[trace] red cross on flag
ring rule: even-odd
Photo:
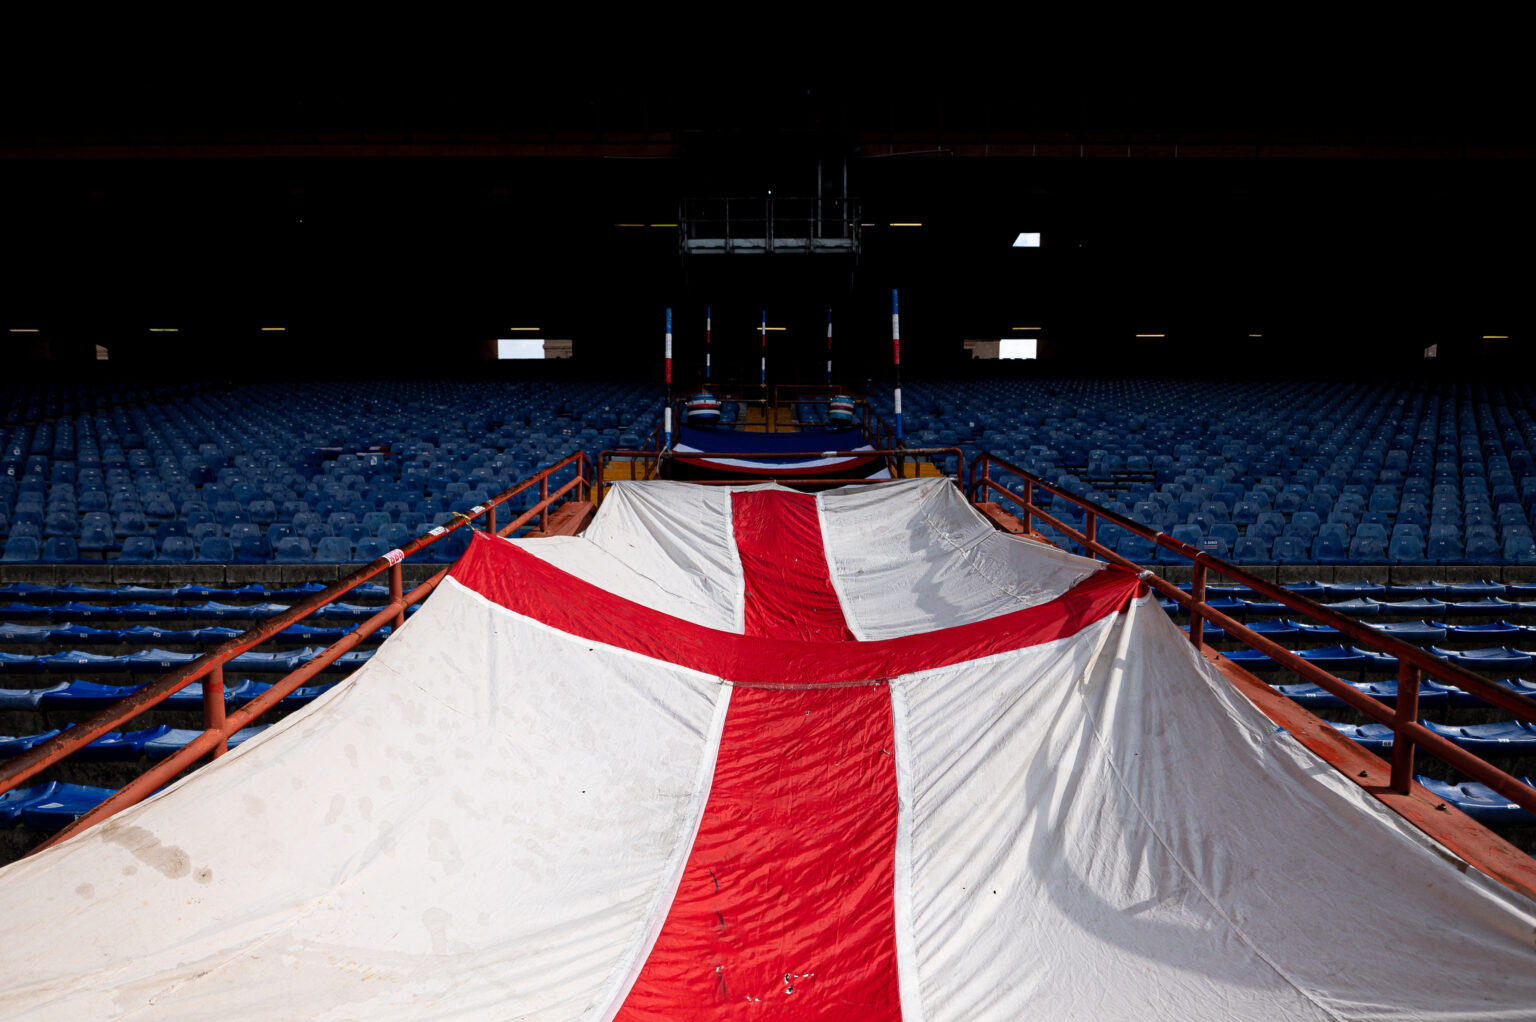
[[[669,482],[617,485],[584,536],[518,542],[479,537],[423,609],[360,670],[325,697],[142,805],[0,874],[8,964],[1,1017],[209,1019],[854,1020],[1520,1018],[1536,1001],[1536,906],[1469,869],[1292,740],[1205,664],[1132,573],[995,531],[945,479],[923,479],[804,495],[769,485],[734,490]]]

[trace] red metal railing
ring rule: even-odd
[[[779,389],[793,389],[836,390],[825,385],[783,385],[773,385],[772,399],[721,398],[742,405],[763,405],[765,417],[764,431],[777,432],[777,425],[824,427],[827,423],[793,418],[787,423],[778,423],[777,411],[780,405]],[[893,450],[901,446],[893,427],[877,414],[866,398],[857,401],[864,433],[875,447]],[[679,398],[674,403],[675,422],[686,422],[686,399]],[[794,403],[828,403],[830,398],[791,398],[787,399],[792,407]],[[659,429],[649,440],[659,441]]]
[[[911,460],[915,477],[918,457],[954,456],[957,460],[957,474],[950,479],[963,488],[966,470],[964,451],[956,447],[875,449],[859,451],[724,452],[712,451],[696,455],[675,455],[669,452],[635,449],[608,449],[600,452],[598,459],[599,501],[606,488],[606,469],[611,460],[628,460],[631,466],[630,477],[635,478],[635,462],[648,463],[644,479],[655,478],[663,461],[676,457],[752,460],[768,460],[780,458],[884,458],[894,478],[905,478],[906,461]],[[782,478],[763,476],[759,481],[775,481],[785,485],[852,485],[887,481],[883,479],[856,477],[797,476],[791,469]],[[711,485],[740,485],[754,480],[736,478],[732,479],[691,479],[687,481]]]
[[[403,561],[482,518],[485,532],[506,536],[537,519],[541,530],[547,527],[549,510],[567,499],[590,500],[593,478],[592,461],[581,451],[544,469],[477,506],[349,574],[332,585],[178,669],[137,690],[88,719],[0,767],[0,795],[12,789],[105,734],[118,728],[192,683],[203,681],[204,731],[184,747],[146,771],[39,847],[48,847],[142,800],[202,756],[217,757],[227,750],[228,738],[254,721],[384,625],[402,626],[406,608],[424,599],[447,574],[447,566],[410,591],[403,591]],[[236,710],[225,713],[223,665],[333,602],[380,573],[388,573],[388,600],[379,611],[303,665]],[[497,507],[536,485],[540,500],[504,525],[498,526]],[[574,465],[574,477],[551,490],[550,477]]]
[[[1394,730],[1391,790],[1407,794],[1412,781],[1415,749],[1420,748],[1527,810],[1536,813],[1536,790],[1420,724],[1417,719],[1420,680],[1428,676],[1460,688],[1526,721],[1536,723],[1536,702],[1491,682],[1474,673],[1250,573],[1222,559],[1070,493],[995,455],[985,454],[973,463],[969,490],[973,500],[982,501],[995,494],[1019,506],[1025,531],[1031,532],[1036,518],[1083,546],[1094,556],[1144,573],[1148,585],[1190,613],[1190,640],[1197,648],[1205,646],[1204,623],[1208,620],[1281,666],[1319,686],[1365,716]],[[1399,666],[1396,708],[1364,693],[1208,604],[1205,597],[1207,578],[1211,571],[1264,597],[1283,604],[1369,648],[1396,657]],[[1193,565],[1190,593],[1120,555],[1096,539],[1099,520],[1112,523],[1188,560]],[[1087,514],[1081,532],[1034,504],[1036,488],[1081,507]],[[993,470],[1001,470],[1022,480],[1024,493],[1017,495],[992,479]]]

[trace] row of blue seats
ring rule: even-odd
[[[42,831],[52,831],[60,829],[97,806],[113,793],[113,789],[51,781],[43,784],[13,790],[0,795],[0,826],[23,826]]]
[[[1494,597],[1463,601],[1443,601],[1432,598],[1392,601],[1379,601],[1366,596],[1345,601],[1318,601],[1333,611],[1355,617],[1388,615],[1413,616],[1433,615],[1440,616],[1502,616],[1536,610],[1536,601],[1512,601]],[[1211,598],[1208,593],[1207,602],[1212,608],[1231,615],[1262,614],[1284,614],[1294,610],[1281,602],[1260,597],[1252,600],[1224,596]],[[1169,613],[1184,613],[1183,607],[1172,600],[1165,600],[1160,603]],[[0,606],[0,616],[5,616],[5,608]]]
[[[1522,625],[1506,621],[1468,625],[1420,620],[1403,622],[1366,622],[1375,630],[1403,641],[1418,644],[1449,641],[1466,642],[1500,639],[1517,640],[1536,637],[1536,625]],[[1294,638],[1324,640],[1343,637],[1343,633],[1332,626],[1299,619],[1276,618],[1247,623],[1248,628],[1271,639]],[[1207,623],[1204,630],[1206,638],[1215,641],[1225,636],[1225,632],[1215,624]]]
[[[100,629],[74,623],[65,624],[27,625],[0,621],[0,644],[16,644],[20,643],[66,645],[90,644],[145,643],[176,645],[189,644],[215,646],[243,634],[246,629],[218,626],[179,630],[150,626],[138,626],[122,629]],[[282,629],[272,640],[280,642],[333,642],[356,628],[356,624],[332,627],[311,624],[306,620]],[[377,630],[370,639],[384,639],[390,634],[391,628],[386,625]]]
[[[158,600],[298,599],[321,591],[327,587],[319,582],[273,589],[257,583],[231,587],[212,587],[197,583],[168,587],[151,587],[138,585],[94,586],[13,582],[0,584],[0,599],[87,601],[92,602],[138,602]],[[1505,582],[1486,580],[1459,582],[1444,581],[1386,584],[1363,580],[1337,581],[1314,580],[1284,584],[1287,591],[1314,599],[1324,597],[1390,596],[1411,598],[1453,596],[1467,599],[1511,595],[1536,599],[1536,582]],[[349,599],[386,599],[388,586],[372,582],[358,585],[343,595]],[[1254,595],[1245,586],[1213,583],[1207,585],[1207,595],[1236,596]],[[1184,582],[1179,587],[1189,592],[1192,583]]]
[[[1189,544],[1203,551],[1238,564],[1359,564],[1460,565],[1536,564],[1536,539],[1530,536],[1512,536],[1502,542],[1496,537],[1480,533],[1472,536],[1464,543],[1450,537],[1436,537],[1426,542],[1410,537],[1395,537],[1387,542],[1375,537],[1345,539],[1333,534],[1319,536],[1310,541],[1294,536],[1266,537],[1254,535],[1243,536],[1230,546],[1224,537],[1210,536]],[[1150,541],[1134,535],[1121,538],[1114,547],[1116,553],[1138,564],[1187,564],[1186,557],[1155,545]]]
[[[1397,657],[1360,647],[1336,645],[1332,646],[1291,650],[1296,656],[1328,671],[1396,671],[1399,662]],[[1474,671],[1526,670],[1536,665],[1536,653],[1502,646],[1480,648],[1469,650],[1453,650],[1431,646],[1428,652],[1449,662]],[[1251,670],[1275,669],[1280,666],[1268,655],[1258,650],[1245,648],[1224,652],[1228,659]]]
[[[18,379],[0,383],[0,408],[7,409],[6,423],[13,423],[97,409],[114,409],[118,406],[156,399],[181,397],[195,392],[201,388],[195,383],[115,377],[111,379],[92,380],[77,378],[47,381]]]
[[[1013,460],[1110,507],[1121,498],[1136,505],[1118,509],[1164,531],[1204,513],[1212,524],[1253,525],[1267,512],[1280,514],[1275,537],[1259,533],[1252,544],[1224,535],[1229,555],[1253,562],[1311,563],[1315,535],[1299,535],[1308,545],[1274,543],[1293,512],[1333,518],[1348,529],[1344,544],[1324,543],[1323,556],[1340,560],[1468,563],[1531,560],[1529,519],[1536,506],[1536,422],[1522,405],[1487,407],[1462,405],[1449,422],[1437,418],[1437,397],[1374,388],[1280,385],[1238,386],[1118,381],[1106,388],[1089,381],[1041,381],[1018,387],[991,384],[935,385],[953,395],[952,407],[933,406],[939,412],[970,419],[965,440],[1013,454]],[[1353,528],[1375,516],[1374,523],[1391,529],[1382,550],[1367,540],[1353,550]],[[1396,536],[1401,525],[1454,531],[1454,545],[1444,536]],[[925,385],[918,384],[909,399],[909,421],[922,424]],[[1120,469],[1143,472],[1142,480],[1102,478]],[[1094,394],[1109,394],[1116,404],[1094,408]],[[1212,414],[1191,415],[1191,408],[1207,406]]]
[[[12,582],[0,584],[0,599],[67,600],[88,600],[94,602],[133,602],[174,599],[239,599],[298,598],[322,591],[326,586],[318,582],[274,589],[255,583],[234,587],[211,587],[198,583],[167,587],[148,587],[139,585],[97,586]],[[1313,598],[1323,594],[1353,596],[1370,595],[1394,595],[1411,597],[1453,595],[1469,598],[1510,594],[1536,598],[1536,583],[1507,583],[1491,580],[1460,582],[1431,581],[1389,585],[1367,581],[1312,581],[1285,583],[1286,590]],[[356,599],[385,599],[388,587],[379,583],[362,583],[344,595]],[[1209,594],[1234,595],[1250,594],[1242,585],[1213,584],[1206,586]],[[1180,586],[1187,591],[1192,587],[1186,582]]]
[[[369,563],[413,540],[419,532],[408,535],[360,538],[355,544],[345,536],[321,536],[313,546],[306,536],[287,536],[274,543],[264,535],[244,536],[237,543],[223,536],[207,536],[197,541],[185,536],[169,536],[158,545],[151,537],[129,537],[114,555],[108,546],[87,549],[74,539],[55,537],[42,542],[28,536],[13,536],[4,542],[2,561],[16,563],[72,564],[77,563],[154,564],[358,564]],[[459,529],[431,546],[418,556],[423,562],[445,564],[458,560],[470,543],[469,530]]]
[[[1473,819],[1486,824],[1528,824],[1536,820],[1530,813],[1485,785],[1475,782],[1456,784],[1416,775],[1414,780],[1436,797],[1452,805]],[[1526,785],[1536,787],[1536,778],[1526,777],[1521,779]]]
[[[135,760],[142,756],[154,760],[162,759],[178,751],[201,734],[201,730],[177,728],[159,725],[150,728],[125,732],[108,732],[72,754],[71,759],[78,762],[117,762]],[[16,757],[62,733],[59,728],[24,736],[0,736],[0,761]],[[264,730],[267,724],[241,729],[229,737],[228,746],[233,748]]]
[[[0,673],[62,672],[67,673],[100,672],[165,672],[191,663],[205,654],[192,652],[182,653],[156,648],[121,655],[98,654],[80,650],[71,650],[39,655],[16,654],[0,651]],[[240,654],[227,662],[227,669],[267,672],[292,672],[324,651],[319,647],[305,647],[300,649],[276,652],[248,652]],[[359,649],[344,654],[328,666],[327,670],[349,670],[361,666],[372,656],[373,650]]]
[[[290,499],[278,506],[272,499],[254,498],[244,502],[219,499],[211,510],[202,500],[186,499],[179,510],[168,504],[158,512],[83,507],[46,511],[26,509],[11,512],[8,535],[41,538],[63,537],[85,540],[95,531],[115,542],[131,537],[152,536],[158,541],[172,535],[191,535],[195,540],[206,535],[227,535],[238,540],[243,534],[265,534],[274,540],[314,525],[330,526],[322,535],[345,535],[355,540],[375,535],[388,536],[392,527],[419,530],[441,516],[489,502],[495,494],[482,489],[456,496],[391,500],[388,493],[366,500],[346,494],[330,499]],[[509,498],[510,505],[526,505],[533,498],[522,493]]]
[[[168,605],[141,603],[121,604],[91,604],[75,602],[60,604],[41,604],[11,603],[0,605],[0,620],[11,622],[27,620],[77,619],[90,620],[241,620],[252,621],[270,618],[290,609],[290,605],[269,602],[256,604],[228,604],[214,601],[191,605]],[[336,602],[318,609],[311,616],[330,619],[367,617],[379,611],[377,606],[343,602]],[[408,615],[414,613],[420,603],[405,609]]]
[[[223,528],[239,523],[269,525],[314,512],[354,546],[347,554],[318,550],[321,535],[308,535],[310,556],[296,543],[280,551],[282,536],[266,535],[271,548],[241,550],[234,535],[228,558],[218,548],[191,553],[216,563],[237,563],[240,557],[328,563],[350,563],[363,536],[328,520],[332,513],[383,515],[415,532],[440,514],[467,506],[575,448],[612,446],[622,440],[625,426],[657,418],[661,396],[643,384],[552,385],[399,381],[350,384],[258,385],[166,405],[152,404],[72,419],[36,423],[0,433],[0,536],[40,540],[35,555],[26,541],[4,553],[10,559],[70,560],[65,543],[45,551],[45,539],[75,539],[79,551],[113,553],[124,539],[150,535],[158,541],[153,556],[178,563],[188,556],[178,543],[163,551],[161,526],[172,520],[195,526],[204,515]],[[370,537],[393,539],[375,519],[366,528]],[[110,512],[108,523],[84,523],[83,514]],[[129,558],[148,556],[140,546]]]
[[[1467,726],[1451,726],[1420,719],[1420,724],[1437,735],[1484,758],[1527,756],[1536,751],[1536,725],[1514,720]],[[1379,753],[1389,751],[1395,742],[1392,727],[1377,723],[1352,725],[1324,721],[1371,751]]]
[[[1495,596],[1524,596],[1536,600],[1536,582],[1501,582],[1493,580],[1458,582],[1427,581],[1423,582],[1386,584],[1368,580],[1328,581],[1285,582],[1284,588],[1290,592],[1316,599],[1323,597],[1393,596],[1412,598],[1450,596],[1467,599]],[[1243,585],[1208,584],[1207,593],[1233,596],[1252,595]],[[1187,581],[1179,586],[1188,592],[1193,587]]]
[[[77,679],[37,688],[0,688],[0,710],[94,710],[108,706],[138,690],[140,686],[122,686]],[[224,699],[230,706],[238,706],[269,690],[270,684],[249,679],[225,682]],[[194,682],[172,694],[158,705],[164,709],[198,711],[203,706],[203,687],[201,682]],[[280,702],[280,706],[291,708],[307,704],[331,688],[333,683],[298,687]]]
[[[233,587],[211,587],[196,583],[169,587],[150,587],[138,585],[127,585],[103,587],[72,584],[48,584],[14,582],[0,584],[0,599],[18,599],[108,602],[140,602],[150,600],[190,599],[197,600],[253,599],[264,600],[275,598],[297,599],[323,591],[327,586],[321,583],[308,583],[275,589],[256,583]],[[342,595],[349,599],[385,599],[388,594],[387,586],[379,583],[362,583]]]
[[[1418,696],[1419,706],[1426,710],[1445,708],[1485,708],[1489,705],[1481,697],[1457,687],[1443,685],[1428,678],[1419,683]],[[1275,689],[1310,710],[1346,709],[1347,705],[1338,697],[1314,683],[1276,684]],[[1358,691],[1387,704],[1395,706],[1399,691],[1398,680],[1392,678],[1379,681],[1363,682],[1343,682]],[[1504,678],[1491,683],[1528,698],[1536,698],[1536,683],[1522,678]]]

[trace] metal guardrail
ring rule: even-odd
[[[831,398],[806,398],[792,397],[782,400],[778,393],[779,388],[802,387],[806,389],[827,390],[826,385],[788,385],[774,384],[772,397],[766,399],[719,396],[722,401],[747,406],[762,406],[764,410],[764,432],[777,432],[777,425],[825,427],[828,423],[793,419],[786,423],[778,423],[777,410],[787,404],[807,403],[828,404]],[[867,399],[859,399],[856,403],[860,417],[860,423],[866,436],[876,448],[893,449],[904,446],[905,441],[898,438],[893,427],[876,412]],[[674,401],[675,422],[686,423],[687,399],[680,397]],[[659,429],[647,441],[647,446],[659,445]],[[731,427],[724,427],[719,432],[729,432]]]
[[[1204,625],[1207,620],[1287,669],[1322,688],[1362,714],[1393,729],[1391,790],[1406,795],[1412,783],[1415,751],[1418,747],[1536,815],[1536,790],[1423,726],[1417,719],[1420,681],[1427,676],[1458,687],[1528,722],[1536,723],[1536,702],[1493,683],[1468,670],[1252,574],[1220,558],[1068,492],[989,452],[973,462],[968,492],[976,502],[995,494],[1019,506],[1025,531],[1032,532],[1035,518],[1085,547],[1091,555],[1143,573],[1150,587],[1187,609],[1191,617],[1190,642],[1198,648],[1205,648]],[[1302,658],[1210,605],[1205,597],[1208,573],[1212,571],[1269,599],[1279,602],[1367,647],[1397,658],[1399,666],[1396,708],[1357,690],[1335,675]],[[1109,522],[1187,559],[1193,566],[1189,593],[1097,541],[1099,520]],[[1036,488],[1083,508],[1087,516],[1081,532],[1040,508],[1033,500]],[[1024,494],[1016,494],[991,478],[996,469],[1022,480]]]
[[[658,476],[661,465],[674,458],[755,460],[766,461],[782,458],[885,458],[893,479],[908,478],[905,467],[910,462],[915,472],[919,459],[952,456],[957,460],[957,473],[949,479],[963,489],[966,476],[965,453],[957,447],[912,448],[900,447],[845,451],[733,452],[717,451],[678,455],[671,451],[660,452],[642,449],[605,449],[598,456],[598,502],[606,490],[607,465],[616,460],[627,460],[631,467],[631,478],[653,479]],[[885,479],[861,477],[799,476],[789,469],[782,478],[764,474],[758,481],[774,481],[784,485],[857,485],[889,481]],[[735,479],[689,479],[688,482],[709,485],[742,485],[753,480]],[[644,475],[637,477],[634,470],[637,464],[646,466]]]
[[[679,205],[678,222],[680,250],[686,253],[781,252],[858,252],[861,243],[860,202],[846,197],[792,197],[767,195],[746,197],[687,198]]]
[[[124,786],[36,849],[48,848],[142,800],[201,757],[223,755],[230,737],[250,724],[385,624],[403,625],[406,608],[425,599],[447,574],[448,566],[408,592],[403,591],[402,562],[483,518],[484,531],[504,537],[537,519],[540,530],[547,528],[549,511],[569,497],[589,501],[593,481],[592,462],[584,452],[577,452],[538,472],[465,513],[455,513],[453,522],[433,529],[351,573],[330,586],[184,666],[135,691],[76,726],[0,766],[0,795],[5,793],[193,683],[203,681],[204,730],[198,737]],[[234,711],[226,713],[223,668],[231,659],[277,636],[281,631],[344,597],[350,590],[382,573],[387,573],[389,599],[379,611],[306,663]],[[497,507],[537,485],[540,500],[506,524],[498,527]],[[575,465],[575,477],[551,490],[551,476]]]

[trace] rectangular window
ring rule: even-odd
[[[541,359],[545,358],[544,342],[542,338],[510,338],[497,340],[497,359]]]
[[[1033,338],[1004,338],[999,343],[999,357],[1005,359],[1035,359],[1037,355],[1037,340]]]

